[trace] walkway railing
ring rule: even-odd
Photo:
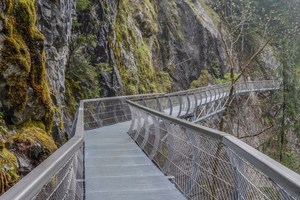
[[[191,199],[300,199],[300,176],[242,142],[234,137],[222,132],[199,126],[177,118],[190,114],[189,110],[193,110],[202,105],[224,98],[224,94],[228,92],[226,84],[222,87],[213,87],[185,93],[166,95],[158,94],[108,98],[96,99],[81,101],[75,118],[70,140],[19,182],[7,192],[0,197],[1,200],[54,199],[84,199],[83,150],[83,131],[133,119],[130,134],[134,139],[149,156],[167,175],[174,176],[174,182],[183,193]],[[277,89],[277,85],[266,81],[266,85],[256,83],[237,85],[237,91],[244,92]],[[129,100],[130,109],[125,100]],[[196,101],[190,101],[195,97]],[[162,111],[170,115],[165,115]]]
[[[150,108],[167,114],[176,117],[188,119],[193,122],[197,122],[222,111],[223,111],[226,104],[228,100],[231,84],[227,83],[225,84],[215,85],[206,87],[183,91],[178,92],[165,95],[160,97],[155,98],[144,98],[137,100],[138,104],[143,105]],[[251,92],[258,92],[267,91],[278,90],[280,86],[280,82],[272,80],[266,80],[264,81],[240,82],[236,83],[235,88],[235,93],[239,94]]]
[[[74,122],[72,128],[72,132],[69,134],[70,140],[62,146],[48,158],[22,179],[13,187],[0,197],[1,200],[29,200],[33,199],[42,200],[79,200],[84,199],[84,182],[83,151],[84,140],[83,137],[84,130],[86,130],[120,122],[131,120],[131,114],[126,100],[152,96],[160,96],[163,94],[148,94],[144,95],[129,96],[106,98],[102,98],[80,101],[79,107],[76,113]]]
[[[83,175],[83,101],[81,101],[75,118],[71,135],[73,136],[70,140],[61,147],[47,159],[39,165],[30,173],[23,178],[12,188],[0,197],[1,200],[28,200],[33,199],[42,200],[51,199],[55,200],[60,199],[83,199],[84,194]]]
[[[177,186],[188,199],[268,199],[272,200],[277,199],[300,199],[300,176],[287,168],[234,137],[228,134],[179,119],[138,104],[132,101],[128,101],[133,117],[132,124],[129,133],[149,157],[165,174],[174,178],[174,182]]]

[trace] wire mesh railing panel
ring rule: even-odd
[[[156,101],[158,105],[158,109],[157,110],[161,112],[165,112],[166,114],[170,114],[170,109],[172,105],[172,104],[171,100],[167,97],[159,97],[161,98],[157,98]]]
[[[174,182],[178,188],[190,199],[202,199],[204,194],[209,200],[213,197],[220,199],[228,199],[232,197],[233,185],[232,169],[227,152],[226,147],[222,146],[220,141],[214,140],[200,134],[198,134],[188,128],[173,123],[132,107],[132,112],[140,112],[139,115],[144,123],[142,128],[136,129],[131,131],[130,134],[135,141],[166,175],[175,177]]]
[[[155,111],[129,101],[131,111],[134,116],[138,116],[139,120],[133,120],[129,134],[137,143],[157,166],[167,175],[174,178],[174,182],[178,189],[189,199],[243,199],[247,200],[258,199],[288,199],[297,199],[300,195],[300,191],[295,192],[295,188],[300,188],[300,180],[292,180],[293,176],[300,177],[300,176],[285,168],[279,167],[277,170],[276,167],[281,165],[242,142],[234,140],[233,137],[212,129],[205,128]],[[133,125],[138,122],[140,125]],[[289,186],[294,184],[294,188]]]
[[[232,149],[228,148],[228,153],[230,157],[231,162],[234,167],[235,184],[235,188],[238,192],[235,193],[239,199],[267,199],[271,200],[290,199],[297,199],[289,194],[271,179],[273,178],[267,176],[246,160],[236,154]]]
[[[89,130],[97,128],[104,126],[112,125],[119,122],[130,121],[132,118],[130,110],[125,100],[131,100],[136,99],[140,104],[151,108],[157,110],[157,105],[156,100],[155,102],[156,97],[162,96],[164,94],[144,94],[142,95],[122,96],[118,97],[104,98],[84,100],[84,129]]]
[[[150,99],[145,99],[141,100],[141,105],[143,105],[150,108],[154,110],[159,110],[159,105],[156,98],[148,98]]]
[[[84,126],[85,130],[88,130],[97,128],[113,124],[120,122],[127,121],[131,120],[131,113],[127,104],[126,103],[126,99],[121,98],[119,99],[112,99],[100,101],[96,101],[86,102],[84,105]]]
[[[84,192],[83,194],[84,187],[83,189],[83,184],[76,184],[81,181],[83,177],[83,164],[82,160],[83,156],[83,149],[81,148],[66,162],[64,166],[57,171],[57,172],[48,182],[31,200],[54,200],[67,199],[65,200],[83,199]]]
[[[223,84],[215,85],[195,89],[177,92],[165,95],[158,98],[139,98],[134,101],[139,104],[154,110],[165,113],[172,116],[191,120],[197,122],[222,111],[227,102],[231,88],[231,83],[227,83]],[[272,80],[267,80],[265,81],[237,82],[234,87],[234,95],[239,93],[252,92],[267,91],[272,90],[279,89],[280,82]]]
[[[171,106],[170,107],[171,111],[170,109],[170,114],[167,112],[165,113],[170,115],[173,116],[179,116],[181,112],[181,102],[182,104],[180,96],[171,96],[170,95],[169,100]]]

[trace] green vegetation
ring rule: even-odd
[[[91,6],[91,0],[77,0],[76,3],[76,8],[77,12],[80,12],[88,10]]]
[[[85,54],[86,49],[92,48],[96,48],[96,43],[97,37],[93,34],[81,34],[79,33],[74,35],[70,43],[69,49],[70,47],[69,59],[67,68],[66,73],[66,93],[68,109],[71,113],[75,114],[77,103],[80,99],[85,99],[90,98],[99,97],[100,93],[99,82],[99,76],[101,72],[99,68],[103,67],[103,64],[94,65],[91,60],[91,55]],[[78,22],[79,21],[74,20],[73,29],[75,33],[79,32],[79,30],[83,25]]]
[[[200,75],[198,79],[193,81],[191,84],[190,88],[193,89],[193,88],[197,88],[207,86],[214,83],[214,81],[213,77],[209,74],[208,70],[202,70]]]
[[[299,23],[300,17],[299,12],[300,4],[299,0],[283,1],[272,0],[262,1],[257,0],[247,1],[232,0],[228,1],[216,1],[212,0],[211,6],[220,16],[222,20],[219,25],[220,29],[224,29],[228,32],[225,36],[230,36],[229,38],[225,37],[223,32],[220,31],[230,66],[230,75],[223,80],[217,80],[217,82],[221,82],[230,80],[232,84],[228,102],[232,102],[230,97],[234,95],[234,84],[242,77],[252,77],[257,78],[254,69],[256,63],[259,63],[259,56],[267,47],[271,46],[281,64],[280,71],[276,74],[282,81],[281,91],[277,93],[277,97],[274,101],[274,105],[280,105],[277,114],[277,128],[276,137],[272,139],[273,145],[266,145],[266,151],[274,158],[288,166],[294,169],[299,164],[293,165],[296,156],[290,153],[289,147],[292,143],[287,139],[296,138],[299,133],[300,128],[299,117],[300,109],[299,102],[300,84],[297,69],[300,65],[300,39],[300,30]],[[220,129],[223,130],[224,119],[230,110],[230,105],[228,104],[223,114],[220,125]],[[236,62],[236,56],[231,52],[238,52],[239,63]],[[238,71],[238,77],[233,73]],[[268,74],[269,77],[274,74]]]
[[[20,177],[17,170],[18,166],[18,162],[16,157],[5,148],[1,148],[0,151],[0,194],[4,193],[6,191],[17,182],[20,178]]]
[[[19,168],[17,157],[10,152],[17,152],[19,155],[24,153],[28,158],[33,158],[32,163],[36,165],[57,149],[56,145],[53,139],[49,134],[52,129],[53,117],[55,110],[53,107],[46,77],[46,58],[44,46],[44,35],[37,29],[36,24],[37,19],[34,0],[22,0],[16,1],[10,0],[6,0],[6,9],[0,13],[0,19],[3,24],[3,46],[1,50],[1,65],[0,72],[3,76],[7,86],[5,101],[9,104],[12,109],[9,114],[5,111],[1,112],[0,121],[0,182],[1,194],[8,189],[20,179]],[[16,113],[21,116],[28,111],[26,106],[30,98],[36,98],[32,100],[41,110],[39,114],[41,118],[39,122],[28,120],[17,127],[16,126],[10,127],[15,130],[14,134],[8,129],[4,120],[10,117],[12,112]],[[29,116],[24,116],[24,121]],[[33,91],[30,94],[29,90]]]
[[[224,76],[224,78],[219,78],[215,80],[216,82],[216,84],[230,83],[231,81],[231,77],[230,76],[231,74],[230,73],[226,73]],[[235,80],[238,76],[238,74],[236,73],[234,73],[234,78]]]
[[[287,151],[286,153],[285,151],[283,158],[282,163],[286,166],[294,170],[295,172],[300,173],[300,162],[296,155],[295,154],[295,153],[291,151]]]
[[[34,165],[35,165],[41,162],[53,153],[57,148],[57,147],[52,137],[42,129],[34,126],[28,126],[30,127],[25,127],[20,129],[16,134],[7,139],[6,144],[10,149],[13,149],[17,152],[22,152],[26,156],[31,159]]]
[[[39,101],[46,109],[43,121],[46,126],[48,132],[52,129],[53,117],[53,111],[49,88],[48,87],[46,79],[46,74],[44,42],[44,35],[36,28],[36,13],[34,4],[34,0],[22,0],[18,1],[6,0],[7,7],[4,13],[0,13],[0,19],[4,22],[3,27],[4,39],[2,53],[2,58],[5,62],[1,63],[2,67],[1,70],[2,74],[5,70],[14,68],[19,69],[19,73],[11,73],[6,79],[8,86],[8,98],[12,106],[21,113],[23,111],[28,100],[28,88],[32,87]],[[16,16],[15,13],[19,13]]]
[[[127,94],[132,94],[152,92],[160,92],[169,90],[171,88],[170,83],[171,83],[170,78],[166,73],[162,74],[153,66],[152,55],[152,41],[151,36],[157,33],[157,15],[155,10],[149,0],[143,1],[139,3],[126,0],[122,0],[119,4],[117,19],[115,24],[116,42],[114,45],[113,43],[115,56],[119,62],[117,63],[126,95]],[[124,63],[124,56],[129,53],[133,54],[134,58],[135,66],[130,66]],[[139,12],[143,13],[143,16],[138,15]],[[142,36],[140,33],[138,30],[142,30]],[[167,80],[162,80],[163,77]]]
[[[230,83],[231,82],[230,73],[226,73],[224,76],[224,78],[215,78],[210,74],[208,70],[202,70],[200,75],[198,79],[193,81],[191,84],[190,89],[202,87],[209,85],[216,84]],[[234,76],[235,78],[239,75],[236,73],[234,73]]]

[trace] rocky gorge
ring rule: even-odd
[[[65,142],[68,138],[78,100],[88,98],[158,92],[171,92],[190,88],[193,81],[197,82],[197,87],[213,84],[218,80],[224,80],[230,68],[222,33],[227,38],[228,29],[218,27],[220,17],[210,6],[210,0],[20,0],[0,0],[0,142],[0,182],[2,193],[6,190]],[[247,80],[271,79],[277,76],[276,71],[280,64],[272,46],[268,46],[257,58],[252,67],[243,78]],[[243,63],[238,50],[233,54],[237,63]],[[260,126],[267,126],[268,122],[263,122]],[[255,146],[259,146],[259,142],[255,141]]]

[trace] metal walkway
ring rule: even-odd
[[[77,111],[69,137],[70,139],[54,153],[8,191],[1,196],[0,200],[64,200],[103,199],[108,200],[113,199],[140,199],[144,200],[177,199],[207,200],[216,199],[271,199],[300,200],[300,176],[277,162],[229,134],[195,124],[183,119],[197,121],[221,111],[228,100],[229,84],[224,84],[169,94],[151,94],[82,100]],[[279,90],[279,82],[271,80],[237,83],[235,88],[236,94],[254,92]],[[166,176],[173,177],[171,183]]]
[[[99,128],[85,132],[84,136],[85,144],[85,169],[86,199],[89,200],[97,200],[101,199],[108,200],[113,200],[117,199],[128,200],[140,199],[145,200],[166,200],[164,199],[180,200],[185,199],[184,197],[168,179],[149,159],[134,141],[129,136],[126,132],[129,129],[131,121]]]

